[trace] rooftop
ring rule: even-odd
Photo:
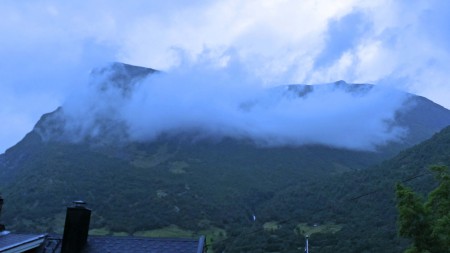
[[[38,235],[34,234],[14,234],[4,231],[0,235],[0,252],[5,253],[25,252],[25,251],[39,247],[43,243],[45,239],[45,235],[43,234]]]
[[[86,246],[82,252],[83,253],[128,253],[126,252],[135,253],[200,253],[204,252],[205,238],[203,235],[199,239],[183,238],[157,238],[135,237],[124,237],[102,236],[89,236]],[[43,248],[39,253],[60,253],[61,249],[61,244],[62,238],[57,236],[49,236],[45,242]]]
[[[165,253],[202,253],[206,252],[205,237],[201,235],[198,239],[192,238],[159,238],[137,237],[88,236],[89,223],[90,223],[91,210],[86,208],[84,201],[74,201],[72,206],[67,208],[66,220],[63,235],[33,234],[15,234],[5,230],[5,226],[0,223],[0,253],[61,253],[62,251],[66,253]],[[0,214],[2,209],[3,200],[0,195]]]

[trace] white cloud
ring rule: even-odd
[[[122,60],[128,63],[161,69],[173,70],[178,66],[208,62],[215,67],[223,67],[238,60],[241,68],[250,76],[259,78],[263,84],[332,82],[341,79],[351,82],[368,82],[397,86],[431,99],[450,108],[448,75],[450,40],[448,29],[450,4],[445,1],[393,1],[385,0],[363,1],[348,0],[342,1],[319,0],[309,1],[285,0],[276,1],[258,0],[189,1],[136,1],[130,2],[95,0],[71,2],[49,1],[1,1],[0,6],[0,32],[2,36],[0,43],[0,82],[5,97],[15,97],[14,101],[8,100],[0,101],[0,106],[18,108],[17,103],[25,98],[21,91],[53,94],[45,104],[28,103],[36,110],[13,109],[9,113],[1,113],[0,118],[5,120],[15,115],[20,115],[26,111],[23,122],[26,127],[15,129],[31,129],[30,122],[49,110],[50,105],[56,104],[80,83],[79,77],[84,76],[88,68],[112,60]],[[326,64],[317,66],[318,59],[334,41],[347,39],[343,35],[330,33],[331,25],[353,14],[359,14],[363,29],[355,35],[348,48],[331,52],[338,56],[327,60]],[[0,135],[0,150],[14,144],[6,141],[10,125]]]
[[[352,10],[352,1],[340,1],[336,4],[332,4],[328,1],[308,1],[304,2],[296,1],[220,1],[200,8],[175,11],[171,17],[162,24],[152,16],[139,20],[132,24],[125,37],[121,53],[121,58],[128,62],[163,69],[168,69],[178,66],[185,57],[194,62],[206,52],[215,51],[215,56],[220,61],[231,49],[245,65],[251,73],[259,76],[264,79],[277,79],[291,69],[293,65],[305,72],[311,68],[311,63],[316,55],[320,53],[329,20],[338,19]]]
[[[41,132],[44,139],[52,138],[76,141],[95,138],[103,142],[125,140],[150,141],[163,134],[177,134],[188,133],[196,138],[212,137],[217,138],[229,137],[251,140],[258,144],[271,146],[288,145],[321,144],[335,147],[362,150],[374,150],[378,147],[391,141],[399,141],[405,135],[405,129],[392,124],[397,111],[402,110],[407,95],[394,90],[377,87],[352,93],[347,91],[344,85],[289,88],[285,86],[267,90],[231,71],[212,70],[204,67],[196,68],[188,68],[165,74],[155,74],[137,85],[132,94],[124,96],[122,90],[110,83],[107,89],[99,89],[98,86],[104,87],[104,80],[110,80],[107,75],[96,76],[89,90],[75,96],[64,104],[61,114],[55,115],[56,119],[64,117],[64,134],[58,130],[56,136],[45,130],[52,126],[55,119],[51,117]],[[297,94],[309,89],[314,90],[301,98]],[[122,69],[114,65],[117,72]],[[109,128],[114,121],[114,128]],[[351,138],[346,137],[351,132]]]

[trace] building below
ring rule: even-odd
[[[5,253],[19,253],[23,252],[32,253],[37,252],[37,249],[42,246],[46,238],[45,234],[38,235],[24,234],[13,234],[6,231],[0,232],[0,252]]]
[[[67,208],[64,231],[64,235],[32,234],[17,234],[11,233],[6,230],[4,225],[0,224],[0,252],[3,253],[206,253],[205,237],[201,235],[198,239],[194,238],[160,238],[138,237],[91,236],[88,236],[91,210],[87,209],[84,202],[80,201],[75,201],[73,206]],[[2,207],[3,201],[0,195],[0,215]]]

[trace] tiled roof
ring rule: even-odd
[[[22,252],[21,250],[25,251],[26,249],[30,249],[35,248],[41,245],[45,238],[45,235],[41,234],[42,235],[30,234],[14,234],[8,233],[10,234],[5,234],[0,236],[0,252],[6,252],[14,250],[14,252]]]
[[[89,238],[86,246],[82,253],[159,253],[202,253],[203,251],[205,240],[204,236],[202,236],[198,239],[168,238],[157,238],[135,237],[124,237],[102,236],[89,236]],[[61,239],[55,237],[53,238],[49,238],[45,243],[41,253],[60,253],[61,243]]]

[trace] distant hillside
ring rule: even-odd
[[[397,237],[397,211],[395,207],[395,184],[401,182],[424,194],[428,192],[436,186],[436,182],[427,169],[432,165],[443,165],[450,166],[450,127],[447,127],[426,141],[402,152],[395,157],[369,169],[355,172],[348,172],[329,177],[316,178],[305,184],[293,185],[278,192],[268,200],[262,203],[257,207],[260,220],[271,221],[272,226],[279,227],[274,231],[266,231],[248,227],[243,234],[234,239],[232,248],[225,246],[227,242],[223,242],[224,247],[233,252],[242,247],[260,248],[261,243],[265,247],[281,242],[288,241],[292,250],[299,246],[303,246],[302,242],[296,242],[299,235],[291,232],[297,227],[302,229],[306,233],[312,234],[310,238],[311,251],[322,252],[403,252],[407,245],[406,240]]]
[[[238,245],[253,242],[269,243],[277,237],[298,238],[293,232],[298,224],[300,230],[309,229],[308,223],[328,224],[327,229],[336,233],[317,235],[323,246],[320,252],[340,252],[350,244],[357,242],[365,247],[377,248],[380,240],[394,247],[391,252],[395,252],[394,214],[391,187],[392,183],[431,163],[448,161],[440,158],[449,146],[438,146],[449,142],[446,136],[447,129],[426,142],[400,154],[380,167],[364,170],[431,136],[450,124],[450,111],[422,97],[408,95],[404,109],[397,112],[395,122],[388,122],[393,127],[400,126],[410,131],[400,142],[392,142],[379,146],[377,152],[344,149],[314,144],[305,145],[263,146],[247,138],[198,138],[198,132],[166,133],[151,141],[130,141],[126,123],[116,120],[114,108],[107,114],[94,119],[95,134],[77,135],[85,129],[71,128],[68,134],[62,107],[43,116],[30,133],[0,156],[0,190],[5,200],[3,219],[9,229],[24,232],[43,231],[60,232],[63,226],[64,208],[74,199],[84,199],[94,211],[91,233],[117,235],[151,235],[165,233],[176,225],[175,233],[206,233],[216,239],[234,238],[235,244],[225,246],[228,252],[239,252]],[[115,86],[124,97],[131,96],[138,82],[156,70],[115,63],[109,67],[93,71],[93,75],[99,75],[103,78],[93,86],[100,94]],[[300,85],[279,86],[289,99],[302,99],[321,87]],[[349,84],[342,81],[322,86],[363,95],[371,91],[374,86],[363,84]],[[338,202],[352,196],[375,189],[386,185],[385,191],[368,199],[361,199],[362,204],[349,207]],[[254,234],[256,238],[245,236],[245,233],[263,226],[277,228],[276,222],[295,217],[280,229],[272,229],[274,233]],[[363,240],[367,232],[375,239],[369,242]],[[285,252],[299,246],[297,242],[287,247]],[[352,132],[347,132],[342,138],[352,138]],[[355,252],[364,252],[364,248],[355,248]],[[83,137],[73,141],[75,135]],[[252,221],[255,214],[258,221]]]

